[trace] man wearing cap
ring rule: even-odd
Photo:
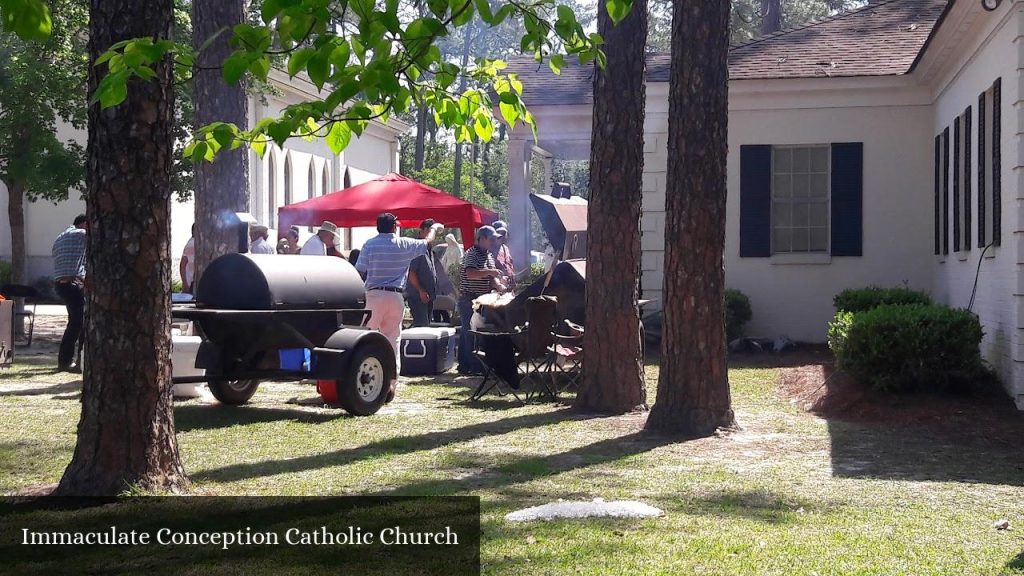
[[[260,224],[256,224],[250,227],[250,253],[255,254],[275,254],[276,252],[273,246],[269,244],[268,240],[269,234],[269,230],[267,226]]]
[[[409,266],[405,296],[412,314],[414,327],[430,327],[433,305],[437,295],[437,275],[433,255],[428,251],[413,259]],[[428,219],[421,222],[419,228],[419,235],[421,239],[426,239],[436,222],[432,219]]]
[[[474,245],[464,255],[460,278],[459,299],[457,305],[461,322],[458,373],[463,374],[482,374],[482,366],[478,358],[473,355],[473,341],[470,332],[473,313],[472,301],[491,291],[493,280],[502,274],[496,267],[491,251],[496,237],[496,230],[490,226],[483,226],[477,230]]]
[[[507,244],[508,238],[508,232],[506,222],[498,220],[494,222],[495,236],[495,240],[492,244],[491,253],[495,261],[495,265],[502,275],[502,279],[508,290],[514,290],[515,286],[515,272],[512,260],[510,249]]]
[[[393,399],[401,366],[401,358],[399,349],[405,306],[404,294],[410,264],[415,258],[428,253],[438,231],[443,229],[443,224],[433,223],[423,238],[415,239],[397,236],[398,221],[392,213],[384,213],[377,217],[378,235],[370,239],[362,246],[355,268],[365,280],[367,309],[371,311],[368,327],[379,331],[391,342],[396,358],[396,379],[391,382],[387,401]]]
[[[337,226],[333,223],[329,221],[324,221],[321,225],[316,235],[309,238],[303,246],[299,253],[302,255],[328,255],[329,251],[340,241],[340,235]]]

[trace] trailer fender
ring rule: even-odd
[[[316,347],[312,349],[313,365],[313,377],[320,379],[337,379],[346,373],[351,352],[361,345],[372,342],[380,344],[389,351],[389,360],[392,366],[396,365],[393,350],[390,342],[381,333],[372,330],[344,328],[339,330],[329,337],[322,347]]]

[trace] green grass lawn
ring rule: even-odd
[[[730,374],[739,430],[711,438],[681,442],[641,434],[644,414],[602,418],[574,414],[566,406],[515,403],[501,398],[467,405],[468,388],[448,382],[413,381],[400,390],[397,400],[374,417],[356,419],[318,405],[312,385],[274,384],[263,387],[249,407],[231,408],[196,400],[181,402],[176,411],[179,445],[197,495],[479,495],[483,505],[483,574],[690,574],[731,575],[1024,574],[1024,445],[940,437],[920,428],[828,421],[802,411],[777,395],[775,369],[734,367]],[[73,375],[53,374],[50,366],[30,364],[0,374],[0,493],[13,493],[28,486],[55,483],[71,456],[79,407],[79,388]],[[507,512],[560,499],[587,500],[594,498],[639,500],[666,510],[663,518],[638,521],[597,520],[515,524],[504,521]],[[648,368],[649,397],[653,400],[658,368]],[[1016,529],[997,532],[991,523],[1006,517]]]

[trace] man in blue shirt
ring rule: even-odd
[[[64,230],[55,240],[52,249],[54,264],[54,273],[55,291],[65,304],[68,315],[68,322],[58,351],[58,369],[62,371],[81,372],[81,367],[75,362],[76,348],[80,348],[83,336],[85,298],[86,252],[88,223],[85,215],[81,214],[74,219],[73,225]]]
[[[420,255],[427,254],[438,230],[443,229],[443,224],[434,223],[427,234],[421,240],[397,236],[398,221],[392,213],[384,213],[377,217],[378,235],[364,243],[355,267],[365,281],[367,309],[372,313],[367,327],[380,331],[392,344],[396,359],[396,379],[390,383],[388,402],[393,399],[401,366],[400,343],[405,306],[404,293],[410,263]]]

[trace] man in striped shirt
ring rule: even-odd
[[[377,217],[378,235],[364,243],[355,267],[365,281],[367,309],[371,311],[368,327],[379,331],[391,342],[396,358],[396,380],[391,381],[388,402],[393,398],[401,365],[400,347],[401,332],[405,306],[404,292],[410,263],[419,256],[428,253],[438,230],[443,229],[443,224],[435,223],[421,240],[397,236],[398,221],[393,214],[385,213]]]
[[[496,235],[495,229],[489,226],[483,226],[476,231],[475,245],[465,253],[460,275],[460,285],[458,307],[461,323],[458,370],[460,374],[469,374],[474,375],[482,373],[482,367],[478,358],[473,355],[473,341],[470,331],[473,309],[472,304],[473,300],[484,294],[491,292],[493,280],[500,275],[491,252]]]

